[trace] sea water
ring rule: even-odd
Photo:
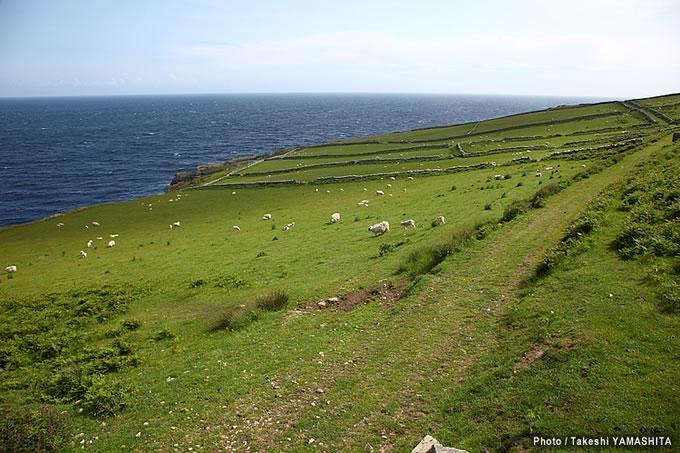
[[[78,207],[99,203],[122,201],[162,192],[175,172],[191,170],[198,165],[274,151],[279,148],[305,145],[431,126],[476,121],[567,104],[600,101],[594,98],[454,95],[384,94],[227,94],[219,95],[127,96],[112,97],[0,98],[0,226],[27,222]]]

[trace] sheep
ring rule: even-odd
[[[413,177],[412,176],[408,176],[407,179],[408,180],[413,180]]]
[[[173,225],[171,223],[169,226],[169,229],[173,230],[171,229],[173,229]]]
[[[63,227],[64,225],[64,223],[60,223],[62,222],[58,223],[55,225],[58,227]]]
[[[116,244],[114,240],[110,240],[107,245],[108,248],[111,248],[115,246]]]
[[[344,192],[344,189],[342,188],[338,189],[342,192]]]
[[[542,173],[541,172],[537,172],[539,173],[536,173],[536,177],[542,177]]]
[[[87,253],[85,251],[81,250],[80,253],[81,258],[87,258]]]
[[[16,265],[8,265],[4,270],[8,273],[12,273],[17,272],[17,268]]]
[[[88,249],[90,246],[91,248],[91,246],[93,242],[92,240],[89,240],[87,244]]]
[[[400,225],[405,227],[406,230],[409,226],[411,226],[415,229],[416,228],[415,223],[416,222],[412,219],[407,220],[402,222],[400,222]]]
[[[340,221],[340,214],[338,213],[333,213],[330,218],[330,223],[332,224]]]
[[[96,237],[97,240],[101,240],[104,238],[102,237]]]
[[[240,231],[240,227],[239,227],[235,225],[232,227],[233,230]]]
[[[366,192],[367,190],[367,188],[363,188],[363,192]]]
[[[271,220],[272,216],[271,214],[266,214],[261,218],[264,220]]]
[[[387,185],[388,188],[392,188],[392,186],[389,182]]]
[[[387,195],[390,197],[392,197],[394,195],[390,193],[390,194]]]
[[[93,221],[92,224],[94,226],[100,226],[100,223],[96,221]]]
[[[172,226],[175,227],[180,227],[180,221],[177,221],[173,223]]]
[[[395,181],[396,179],[393,175],[391,178],[390,176],[390,180]]]
[[[236,195],[236,192],[234,191],[233,190],[232,195]]]
[[[377,190],[376,193],[376,195],[381,196],[379,195],[384,195],[384,192],[380,190]]]
[[[435,219],[435,222],[441,224],[445,224],[445,218],[444,216],[440,216]]]
[[[110,239],[111,238],[114,238],[119,236],[119,234],[109,234]]]
[[[379,234],[383,234],[387,232],[389,232],[389,224],[387,221],[383,221],[379,223],[374,225],[373,225],[368,228],[368,231],[372,232],[377,235]]]
[[[405,189],[404,187],[403,192],[406,193],[407,191],[406,187]]]

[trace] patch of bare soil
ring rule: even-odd
[[[363,288],[318,301],[308,301],[298,306],[298,309],[305,311],[317,311],[335,307],[346,312],[351,311],[361,304],[368,303],[373,300],[378,301],[385,310],[394,305],[404,294],[411,284],[405,279],[401,279],[394,282],[390,282],[386,280],[382,280],[378,282],[373,286],[369,288]]]

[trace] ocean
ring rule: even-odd
[[[267,152],[277,149],[431,126],[476,121],[567,104],[602,101],[594,98],[459,95],[381,94],[227,94],[223,95],[192,95],[44,98],[0,98],[0,226],[24,223],[79,207],[106,202],[124,201],[162,192],[175,172],[193,169],[198,165]]]

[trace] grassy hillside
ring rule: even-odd
[[[677,321],[680,304],[679,148],[673,142],[678,95],[638,100],[562,107],[475,123],[417,130],[296,149],[219,166],[165,194],[122,203],[91,206],[30,224],[0,229],[0,257],[18,270],[0,278],[0,444],[3,451],[120,451],[219,451],[410,451],[426,433],[445,444],[474,451],[522,451],[535,448],[533,437],[670,436],[674,445],[680,442]],[[375,236],[367,228],[386,219],[391,231]],[[398,222],[413,218],[417,228],[403,229]],[[340,223],[329,223],[333,212],[341,213]]]

